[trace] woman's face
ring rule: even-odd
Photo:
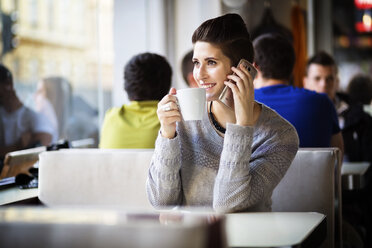
[[[207,42],[197,41],[194,45],[193,62],[194,64],[193,75],[197,83],[200,88],[205,88],[207,93],[206,95],[208,101],[217,100],[224,87],[224,83],[227,79],[227,75],[232,74],[231,67],[231,63],[230,59],[223,54],[221,49]]]

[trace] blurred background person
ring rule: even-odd
[[[255,65],[258,70],[254,83],[256,100],[265,104],[275,110],[295,127],[298,133],[300,141],[300,147],[338,147],[343,153],[343,142],[335,108],[329,98],[324,94],[320,94],[301,88],[289,85],[289,81],[291,77],[295,60],[295,55],[293,47],[289,40],[278,34],[266,34],[256,38],[253,43],[255,51]]]
[[[94,120],[98,115],[97,110],[93,108],[81,97],[73,94],[72,86],[67,78],[60,76],[51,76],[44,78],[38,82],[37,89],[35,96],[35,109],[40,112],[46,115],[52,123],[56,131],[55,139],[53,136],[53,143],[60,139],[70,141],[74,141],[86,139],[90,139],[91,146],[98,147],[98,128]]]
[[[319,93],[324,93],[328,95],[328,96],[334,104],[337,112],[339,114],[347,108],[347,105],[344,99],[345,95],[337,92],[339,88],[339,81],[337,64],[331,55],[323,51],[320,51],[308,59],[306,69],[306,74],[303,80],[303,84],[304,88],[315,91]],[[341,127],[344,125],[341,123]]]
[[[347,88],[348,104],[348,108],[340,114],[344,120],[344,126],[342,131],[345,145],[345,159],[349,161],[367,161],[372,162],[372,118],[368,113],[364,111],[364,105],[370,106],[372,98],[372,79],[369,75],[359,74],[352,78]]]
[[[372,80],[371,76],[364,74],[356,74],[351,80],[347,88],[347,93],[349,100],[349,104],[357,104],[368,105],[372,104]]]
[[[197,82],[195,80],[193,75],[193,71],[194,65],[192,61],[193,55],[193,50],[191,50],[185,54],[182,60],[182,75],[184,79],[188,86],[194,88],[198,88]]]
[[[369,75],[363,74],[357,74],[350,81],[347,88],[348,104],[348,108],[340,114],[344,119],[344,127],[342,131],[345,147],[345,160],[351,162],[367,162],[372,163],[372,116],[368,113],[364,111],[364,106],[370,106],[372,98],[372,79]],[[371,195],[372,189],[372,174],[367,172],[365,181],[367,182],[365,187],[357,191],[343,191],[343,213],[344,219],[353,225],[359,232],[365,241],[366,247],[371,247],[372,241],[372,213],[371,215],[372,201]]]
[[[46,84],[44,80],[42,80],[38,82],[36,91],[34,96],[35,100],[35,108],[36,112],[43,114],[48,118],[51,123],[53,129],[52,142],[52,143],[56,143],[59,137],[58,126],[58,121],[56,113],[54,108],[48,97],[50,94],[51,89],[51,85],[47,83]]]
[[[0,156],[2,161],[8,152],[39,146],[46,146],[50,145],[52,140],[53,126],[44,115],[39,114],[27,107],[21,102],[16,93],[14,88],[12,74],[4,65],[0,64]]]
[[[45,77],[38,83],[36,97],[36,109],[45,112],[48,117],[50,117],[53,123],[57,121],[56,126],[57,127],[58,139],[62,138],[63,139],[67,138],[65,134],[67,128],[67,124],[72,113],[72,88],[68,80],[63,77],[57,76],[52,76],[50,77]],[[49,102],[50,104],[46,103]]]
[[[130,102],[129,104],[109,109],[106,113],[102,127],[99,148],[154,148],[156,138],[160,128],[160,124],[157,115],[157,107],[158,103],[168,92],[171,85],[172,69],[165,57],[152,53],[142,53],[133,57],[126,65],[124,71],[124,88],[128,95]]]

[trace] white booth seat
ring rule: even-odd
[[[153,149],[67,149],[63,150],[44,152],[39,155],[39,186],[38,197],[43,204],[50,207],[57,206],[114,206],[130,208],[153,209],[147,198],[145,184],[151,159],[153,153]]]
[[[341,202],[341,156],[338,148],[300,148],[297,153],[295,158],[284,177],[273,192],[272,199],[272,211],[277,212],[318,212],[327,215],[327,238],[321,247],[334,247],[342,245],[341,232],[342,215]]]
[[[124,149],[116,150],[94,149],[68,149],[56,151],[40,153],[39,170],[39,188],[38,197],[43,204],[53,207],[58,206],[116,206],[130,208],[153,209],[148,200],[145,186],[153,150],[138,150]],[[318,212],[327,215],[327,238],[322,247],[335,247],[335,235],[337,239],[336,245],[341,243],[341,208],[341,204],[340,165],[340,151],[336,148],[300,148],[292,164],[284,177],[273,192],[272,199],[272,212]]]

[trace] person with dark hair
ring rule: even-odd
[[[306,68],[306,75],[303,80],[304,88],[315,91],[319,93],[326,93],[332,101],[334,101],[337,89],[338,89],[339,81],[337,74],[338,73],[337,66],[334,60],[330,55],[323,51],[320,51],[310,58],[308,60]]]
[[[358,74],[353,77],[349,83],[346,91],[348,98],[348,108],[340,114],[344,121],[344,126],[342,130],[345,146],[345,161],[352,162],[368,162],[372,165],[372,118],[371,114],[365,111],[365,108],[371,107],[372,93],[372,79],[369,75],[363,74]],[[364,241],[364,247],[372,247],[372,216],[371,212],[372,204],[372,174],[367,172],[365,176],[366,186],[356,192],[343,192],[343,215],[345,220],[349,222],[359,230],[363,230],[360,234]]]
[[[99,147],[102,148],[154,148],[155,142],[160,125],[156,112],[158,103],[168,92],[171,85],[172,69],[165,57],[152,53],[142,53],[133,57],[126,65],[124,71],[124,88],[128,95],[130,103],[119,107],[115,107],[108,110],[105,116],[102,128]]]
[[[345,159],[352,162],[361,161],[368,161],[372,163],[372,118],[369,113],[364,111],[364,105],[370,106],[372,98],[372,78],[367,75],[359,74],[352,78],[347,88],[348,104],[348,108],[340,114],[344,121],[344,126],[342,130],[345,146]]]
[[[188,121],[183,120],[176,101],[176,89],[172,88],[169,93],[159,103],[157,112],[161,125],[147,179],[147,192],[149,200],[153,206],[160,207],[180,205],[185,206],[203,206],[221,212],[254,211],[271,211],[271,194],[286,172],[298,150],[298,138],[295,128],[276,113],[264,105],[256,102],[254,98],[253,79],[243,66],[235,67],[242,58],[252,62],[254,57],[253,48],[247,28],[241,16],[237,14],[227,14],[206,21],[197,28],[192,36],[194,69],[193,74],[198,86],[206,89],[207,107],[202,120]],[[225,104],[217,100],[226,85],[230,89],[233,97]]]
[[[370,105],[372,102],[372,79],[370,76],[363,74],[356,74],[351,80],[347,88],[347,92],[348,96],[349,104],[355,104]]]
[[[323,93],[327,94],[335,106],[338,114],[339,114],[347,108],[346,102],[344,101],[345,95],[337,92],[339,87],[338,69],[335,61],[332,56],[322,50],[309,58],[306,67],[306,74],[303,80],[303,85],[305,89],[316,91],[318,93]]]
[[[325,94],[321,94],[301,88],[291,86],[289,83],[295,61],[295,54],[292,44],[282,36],[273,34],[267,34],[260,36],[254,40],[255,58],[255,65],[258,70],[257,76],[254,82],[256,100],[267,105],[276,111],[293,125],[294,125],[298,133],[300,141],[300,147],[338,147],[343,152],[343,141],[337,118],[337,114],[332,103]]]
[[[195,80],[193,76],[193,69],[194,65],[192,61],[193,54],[193,50],[191,50],[185,54],[182,60],[181,68],[182,70],[182,75],[184,80],[190,88],[198,88],[197,82]]]
[[[51,144],[53,129],[51,124],[45,116],[38,114],[24,105],[18,97],[14,88],[12,75],[8,68],[1,64],[0,65],[0,161],[4,158],[6,154],[13,151],[20,150],[37,146],[47,146]]]

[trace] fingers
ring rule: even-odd
[[[178,108],[177,104],[171,101],[170,101],[165,104],[161,105],[158,107],[161,111],[168,112],[173,110],[177,110]]]
[[[169,102],[173,102],[176,103],[177,101],[177,100],[176,96],[175,96],[171,94],[166,94],[168,95],[164,96],[162,100],[158,103],[158,107],[165,104]]]
[[[158,104],[157,114],[160,122],[161,127],[160,130],[161,135],[166,138],[171,138],[175,137],[176,129],[176,122],[181,121],[181,115],[177,104],[177,100],[175,96],[172,94],[176,94],[176,90],[172,88],[169,93],[169,94],[164,97]]]
[[[171,88],[169,92],[170,95],[175,95],[176,93],[176,89],[175,88]]]
[[[158,108],[157,113],[161,115],[164,115],[165,113],[179,112],[179,108],[177,102],[177,98],[173,95],[167,94],[158,104]]]
[[[166,95],[158,104],[157,114],[162,126],[165,125],[171,125],[178,121],[181,121],[181,116],[177,102],[177,100],[176,96],[172,95],[176,93],[176,89],[172,88],[169,93],[171,94]]]
[[[233,96],[237,94],[238,90],[239,90],[237,85],[236,83],[231,81],[232,80],[227,80],[229,81],[225,81],[224,84],[228,86],[231,90],[233,94]]]
[[[231,68],[234,73],[233,75],[229,75],[226,77],[230,80],[224,82],[231,90],[233,94],[235,101],[239,99],[241,100],[239,101],[244,101],[253,102],[254,100],[254,94],[253,79],[252,77],[246,68],[242,65],[240,65],[239,68],[233,67]]]
[[[229,81],[236,85],[238,89],[242,91],[243,93],[246,87],[244,82],[244,78],[243,78],[238,75],[234,74],[232,75],[228,75],[227,78],[230,79]]]
[[[230,79],[234,81],[237,85],[240,90],[244,91],[253,87],[253,79],[251,75],[246,68],[242,65],[241,64],[239,68],[233,67],[231,68],[234,73],[233,75],[228,75],[228,79]]]
[[[249,80],[249,82],[253,82],[254,77],[253,79],[250,72],[249,74],[249,72],[248,69],[245,67],[244,66],[242,63],[238,69],[242,70],[244,74]],[[235,69],[237,70],[236,67]]]

